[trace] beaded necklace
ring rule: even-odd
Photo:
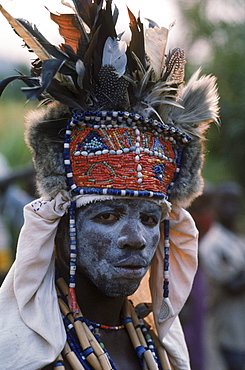
[[[123,309],[123,314],[122,325],[118,326],[110,326],[99,324],[93,321],[85,319],[80,311],[75,314],[71,312],[67,301],[68,295],[68,288],[63,278],[59,277],[56,280],[58,299],[63,320],[67,335],[67,339],[64,350],[54,363],[54,370],[61,370],[65,369],[62,358],[66,358],[73,370],[118,370],[105,347],[100,338],[99,329],[112,330],[119,330],[126,329],[138,357],[141,368],[147,370],[169,370],[170,366],[164,350],[156,336],[147,329],[143,320],[138,317],[131,302],[126,299]]]

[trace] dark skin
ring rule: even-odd
[[[77,230],[82,232],[77,237],[78,251],[76,281],[76,295],[78,304],[83,314],[86,318],[108,326],[118,326],[122,324],[122,310],[125,299],[135,291],[150,265],[159,241],[162,215],[160,207],[154,203],[148,201],[134,200],[112,200],[88,205],[77,211]],[[99,329],[100,337],[118,370],[124,370],[128,368],[132,370],[140,370],[140,364],[126,329],[114,330]],[[57,237],[57,266],[61,274],[69,282],[67,241],[64,244],[64,226],[62,221],[60,227],[61,232]],[[66,370],[71,367],[66,363]],[[53,367],[44,367],[47,370]],[[92,269],[96,265],[96,271]]]

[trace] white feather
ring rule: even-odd
[[[82,89],[83,87],[83,80],[85,72],[85,67],[83,62],[79,59],[76,63],[76,71],[78,76],[77,78],[77,82],[80,88]]]
[[[145,44],[146,52],[149,58],[157,80],[161,77],[161,75],[165,60],[165,52],[168,35],[169,30],[168,29],[163,27],[161,28],[154,27],[156,28],[150,28],[146,29],[145,40]]]
[[[119,77],[125,73],[127,61],[126,53],[127,45],[125,41],[120,40],[116,39],[112,39],[111,37],[108,37],[105,43],[103,52],[102,65],[103,66],[109,65],[114,67],[118,73]]]

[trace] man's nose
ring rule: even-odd
[[[140,249],[144,249],[146,245],[146,240],[144,236],[143,231],[139,224],[138,224],[134,222],[128,222],[127,225],[126,225],[122,228],[121,235],[118,240],[118,245],[120,249],[127,248]]]

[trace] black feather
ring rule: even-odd
[[[1,96],[6,87],[12,82],[16,80],[20,80],[24,82],[27,86],[33,87],[39,85],[39,79],[34,77],[30,77],[21,75],[14,75],[16,76],[11,76],[4,79],[0,81],[0,96]]]
[[[59,71],[61,67],[64,62],[60,60],[56,59],[50,59],[44,61],[42,67],[42,79],[41,86],[38,86],[26,88],[22,88],[23,93],[25,94],[28,100],[32,100],[39,99],[42,93],[47,90],[57,72]]]
[[[29,32],[35,37],[44,48],[47,52],[55,58],[63,60],[68,58],[68,57],[62,50],[57,47],[53,45],[40,33],[35,25],[34,26],[29,22],[23,19],[17,19],[18,22]],[[30,51],[32,51],[29,47],[30,46],[26,45]]]

